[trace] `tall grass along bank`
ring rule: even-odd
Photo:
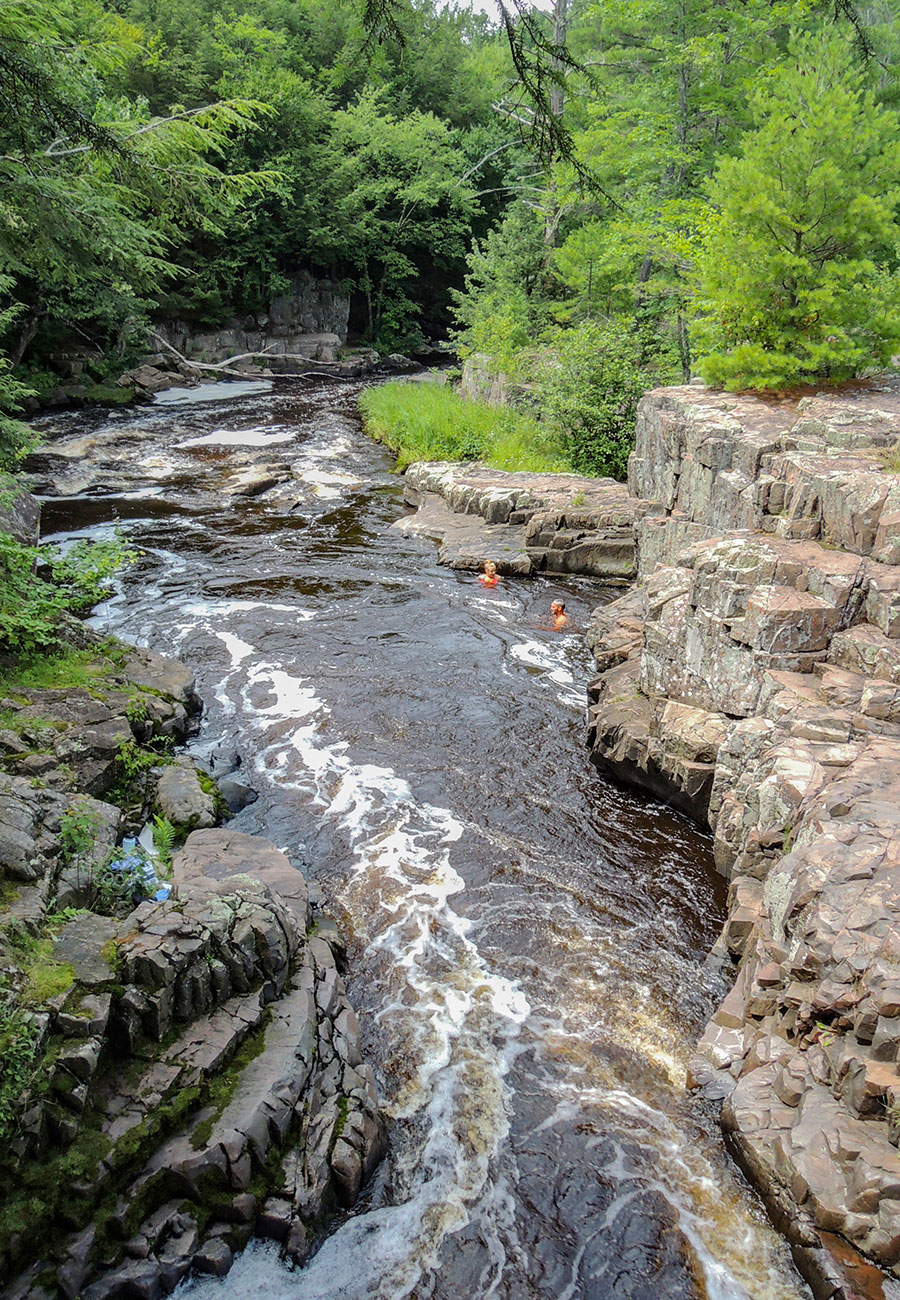
[[[428,383],[393,382],[369,389],[359,398],[367,432],[396,452],[398,470],[416,461],[437,460],[461,461],[477,459],[495,468],[539,472],[563,472],[572,468],[556,437],[535,419],[521,412],[467,400],[445,386]]]

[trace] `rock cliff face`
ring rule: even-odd
[[[234,320],[219,330],[204,333],[192,330],[186,324],[173,322],[160,331],[179,352],[193,359],[220,361],[233,354],[268,350],[274,357],[295,354],[325,361],[334,361],[337,350],[346,339],[350,305],[350,297],[339,283],[315,279],[306,273],[300,273],[293,278],[289,293],[275,297],[266,310],[253,316]]]
[[[0,703],[0,1254],[1,1300],[117,1300],[118,1296],[158,1300],[192,1272],[223,1274],[252,1234],[276,1239],[292,1261],[303,1262],[333,1212],[351,1206],[384,1150],[384,1137],[371,1070],[360,1058],[357,1023],[338,970],[343,951],[333,923],[311,910],[304,878],[269,841],[217,828],[225,791],[186,758],[171,759],[170,742],[183,739],[200,704],[189,669],[153,652],[95,644],[98,659],[89,687],[17,690]],[[118,846],[124,828],[136,833],[153,810],[172,840],[196,826],[172,861],[132,839]],[[222,752],[211,760],[212,771],[231,773],[239,757]],[[231,776],[244,801],[254,793]]]
[[[718,948],[737,964],[737,981],[701,1039],[692,1082],[724,1100],[723,1119],[738,1154],[793,1242],[799,1260],[822,1296],[854,1295],[840,1264],[857,1250],[888,1272],[871,1294],[894,1295],[900,1265],[900,566],[899,389],[888,383],[789,403],[715,394],[694,386],[648,393],[641,405],[628,487],[645,505],[634,512],[639,585],[594,615],[589,635],[601,672],[591,687],[590,745],[598,766],[670,799],[711,825],[718,868],[730,878],[729,913]]]
[[[507,376],[493,369],[488,357],[476,354],[466,359],[463,365],[460,386],[460,394],[468,399],[485,402],[491,405],[504,405],[509,401],[511,385]]]

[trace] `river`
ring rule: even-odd
[[[437,565],[434,546],[389,527],[406,512],[390,454],[363,436],[356,412],[357,386],[298,384],[279,387],[220,385],[133,410],[43,417],[44,436],[116,436],[109,474],[83,491],[45,503],[44,530],[58,540],[122,529],[141,554],[93,622],[129,640],[181,657],[195,670],[206,706],[194,753],[234,746],[259,797],[231,825],[272,839],[319,889],[349,942],[348,985],[389,1120],[390,1153],[355,1213],[340,1225],[305,1269],[289,1273],[269,1246],[252,1245],[225,1280],[193,1286],[210,1300],[401,1300],[543,1300],[794,1299],[809,1294],[726,1153],[711,1106],[684,1093],[685,1071],[694,1043],[724,986],[703,964],[724,914],[724,886],[713,870],[709,837],[663,805],[608,784],[590,765],[584,745],[585,686],[593,665],[579,633],[594,605],[613,594],[588,579],[506,579],[494,590]],[[235,456],[258,453],[290,459],[295,481],[259,498],[224,497]],[[564,635],[545,630],[550,601],[564,599],[572,622]]]

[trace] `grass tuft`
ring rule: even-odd
[[[359,400],[368,434],[397,452],[397,470],[417,461],[453,461],[478,460],[494,468],[535,472],[564,472],[571,468],[557,439],[533,417],[508,408],[496,407],[464,399],[443,384],[393,382],[368,389]]]
[[[0,656],[0,695],[14,696],[28,690],[41,689],[65,689],[79,687],[90,689],[103,684],[102,677],[120,671],[122,660],[121,648],[110,643],[88,650],[66,650],[56,654],[37,655],[33,653],[16,656]]]

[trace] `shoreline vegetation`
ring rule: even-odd
[[[458,461],[477,460],[495,469],[541,472],[565,472],[571,468],[559,439],[534,417],[507,406],[495,406],[466,398],[445,384],[394,382],[369,388],[358,400],[367,434],[396,452],[398,473],[416,461]]]

